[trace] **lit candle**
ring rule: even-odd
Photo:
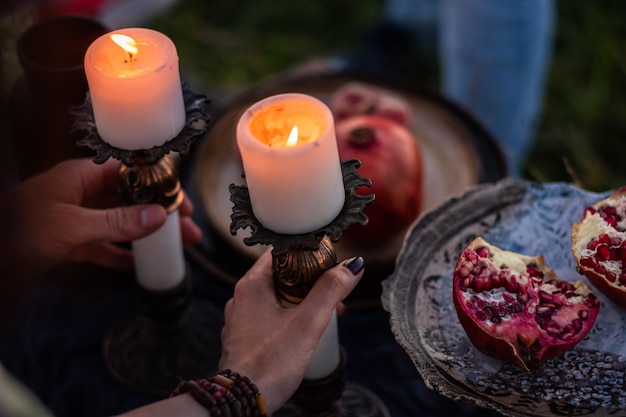
[[[257,102],[244,112],[237,125],[237,140],[254,215],[263,226],[277,233],[296,234],[311,232],[327,225],[340,213],[345,201],[345,194],[332,113],[326,105],[316,98],[301,94],[280,94]]]
[[[149,149],[161,145],[177,136],[184,127],[186,116],[176,48],[171,40],[161,33],[149,29],[132,28],[117,30],[102,36],[92,43],[85,54],[85,71],[90,93],[95,122],[99,136],[110,145],[117,148],[129,150]],[[186,275],[178,210],[168,215],[165,225],[152,234],[132,242],[135,261],[135,269],[139,284],[148,290],[161,291],[173,288],[180,284]]]
[[[318,99],[304,94],[280,94],[257,102],[244,112],[237,125],[237,142],[240,152],[254,215],[263,226],[277,233],[296,234],[311,232],[329,224],[342,210],[345,200],[345,191],[334,127],[334,120],[330,109]],[[306,379],[324,378],[336,370],[340,362],[340,353],[336,314],[334,313],[318,344],[311,363],[304,374]]]
[[[102,36],[92,43],[85,54],[85,72],[88,83],[96,123],[100,137],[111,146],[127,150],[148,149],[161,145],[177,136],[184,126],[186,116],[180,77],[177,52],[174,44],[167,36],[154,30],[139,28],[129,28],[114,31]]]

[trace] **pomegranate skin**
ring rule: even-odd
[[[403,233],[419,214],[421,209],[423,190],[423,172],[422,157],[417,139],[403,126],[386,118],[370,115],[358,115],[336,122],[336,131],[339,154],[342,160],[357,159],[362,163],[358,173],[372,181],[371,187],[357,190],[360,195],[375,194],[375,202],[365,208],[365,213],[369,219],[367,226],[354,226],[347,229],[344,234],[345,239],[357,245],[373,245],[382,243]]]
[[[367,114],[374,115],[392,120],[406,127],[410,126],[412,117],[410,104],[400,95],[392,92],[386,89],[365,83],[355,81],[347,83],[338,88],[331,96],[329,106],[334,115],[335,120],[339,121],[354,116]]]
[[[572,225],[572,252],[577,264],[577,270],[589,280],[591,284],[605,295],[616,305],[622,309],[626,309],[626,187],[622,187],[610,196],[585,209],[580,221]]]
[[[481,352],[491,357],[515,363],[526,372],[540,367],[543,361],[559,356],[571,349],[585,337],[593,327],[600,308],[599,300],[588,286],[582,281],[570,282],[562,281],[545,263],[543,256],[527,256],[499,249],[478,237],[466,247],[455,265],[453,280],[453,301],[460,322],[472,344]]]

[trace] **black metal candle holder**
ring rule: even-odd
[[[163,291],[155,291],[139,286],[139,308],[129,316],[114,325],[104,339],[103,348],[105,360],[112,375],[131,388],[158,395],[167,396],[174,390],[180,380],[204,377],[216,371],[221,352],[221,331],[223,324],[223,314],[217,307],[193,297],[189,266],[180,285]],[[138,150],[125,150],[110,146],[98,134],[89,93],[82,105],[70,109],[75,119],[73,131],[86,131],[86,136],[77,143],[95,152],[94,162],[100,164],[112,158],[120,161],[119,180],[121,195],[126,205],[153,203],[164,205],[168,213],[176,212],[184,197],[180,184],[176,163],[169,153],[187,154],[194,140],[206,132],[210,119],[207,111],[208,100],[205,96],[194,94],[186,84],[182,84],[186,115],[186,123],[179,135],[160,146]]]
[[[230,231],[234,236],[238,229],[250,228],[251,234],[243,239],[245,244],[250,246],[258,244],[272,245],[272,270],[275,289],[278,297],[288,303],[297,304],[303,300],[322,273],[337,264],[337,256],[332,243],[338,241],[347,227],[353,224],[367,225],[368,219],[364,212],[365,207],[374,200],[374,195],[361,196],[356,193],[358,186],[371,186],[371,181],[359,175],[356,170],[360,165],[360,161],[352,159],[341,163],[345,193],[345,203],[340,213],[331,223],[324,227],[309,233],[293,235],[280,234],[264,227],[254,215],[247,186],[230,184],[230,198],[233,203]],[[339,366],[328,376],[318,379],[304,379],[292,399],[293,409],[289,405],[276,414],[291,414],[304,417],[353,416],[388,417],[389,413],[382,401],[370,391],[353,384],[346,384],[345,374],[346,356],[342,348]]]

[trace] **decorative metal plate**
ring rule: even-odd
[[[565,355],[545,362],[543,367],[528,374],[515,365],[487,357],[473,347],[459,322],[452,301],[452,272],[458,256],[474,237],[481,236],[491,243],[504,249],[530,255],[544,255],[547,263],[563,279],[572,281],[585,278],[577,273],[571,249],[571,227],[573,222],[578,221],[585,207],[609,195],[585,191],[570,184],[560,183],[543,184],[507,179],[494,184],[474,187],[460,196],[448,200],[438,208],[424,215],[411,229],[397,260],[395,272],[383,283],[383,306],[389,312],[392,329],[397,340],[409,355],[428,386],[453,399],[466,400],[511,416],[626,416],[626,312],[610,302],[603,294],[595,291],[601,301],[600,313],[594,327],[587,337]]]

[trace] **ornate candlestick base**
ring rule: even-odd
[[[337,257],[332,242],[339,240],[344,230],[350,225],[356,223],[364,225],[369,220],[363,212],[365,207],[373,201],[373,195],[363,196],[356,194],[356,189],[363,185],[371,185],[370,181],[360,176],[355,170],[361,163],[355,159],[341,163],[346,196],[344,207],[340,213],[329,225],[310,233],[295,235],[278,234],[264,227],[254,216],[247,187],[230,184],[231,200],[234,204],[230,229],[233,236],[239,228],[250,227],[252,234],[243,241],[248,245],[261,244],[272,245],[272,266],[275,289],[278,297],[288,303],[297,304],[304,299],[316,281],[323,272],[337,264]],[[346,362],[345,353],[342,349],[340,362],[336,369],[322,379],[304,379],[289,405],[275,414],[305,417],[350,416],[388,417],[389,413],[383,402],[372,392],[353,384],[346,385],[344,370]]]
[[[193,379],[206,377],[216,371],[221,351],[221,330],[223,323],[221,310],[211,304],[192,298],[190,281],[188,275],[179,286],[165,292],[152,292],[141,289],[139,309],[114,325],[104,339],[103,348],[104,357],[111,375],[133,389],[165,396],[169,395],[182,379]]]
[[[174,390],[181,379],[192,379],[204,377],[216,371],[221,352],[221,331],[223,324],[223,315],[221,309],[193,297],[188,266],[181,283],[171,285],[162,290],[149,289],[140,282],[139,291],[139,309],[115,325],[105,337],[103,347],[107,365],[113,376],[131,388],[159,395],[167,396]],[[121,161],[119,174],[121,194],[126,205],[151,203],[162,204],[170,215],[178,209],[184,197],[178,176],[176,164],[169,152],[187,153],[193,140],[206,132],[209,119],[206,109],[207,97],[193,94],[184,84],[183,89],[187,118],[185,126],[178,136],[160,146],[149,149],[135,150],[125,150],[113,147],[101,139],[97,132],[89,95],[82,106],[71,109],[76,119],[73,129],[87,131],[88,135],[77,143],[95,151],[94,162],[102,163],[111,157]]]

